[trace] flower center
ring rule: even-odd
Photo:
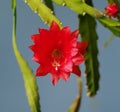
[[[59,58],[57,59],[61,58],[61,51],[57,49],[54,49],[52,53],[52,58]]]
[[[60,67],[60,63],[62,56],[62,54],[60,50],[58,49],[54,49],[52,52],[51,57],[52,55],[52,66],[55,67],[55,70],[58,70],[59,65]]]

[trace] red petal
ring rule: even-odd
[[[80,72],[79,66],[75,66],[74,64],[73,69],[73,71],[72,72],[78,76],[82,75],[81,74],[81,70]]]
[[[70,33],[70,28],[71,27],[67,26],[63,28],[62,31],[63,33],[68,34]]]
[[[73,38],[78,38],[79,32],[80,31],[76,30],[72,32],[71,35]]]
[[[74,57],[73,58],[72,60],[75,65],[77,65],[83,63],[85,60],[83,56],[84,55],[81,55],[80,53],[78,54]]]
[[[51,31],[60,31],[60,28],[58,24],[54,21],[52,21],[50,28]]]
[[[39,56],[40,58],[39,53],[36,52],[38,52],[36,46],[37,45],[32,45],[34,46],[29,46],[29,47],[34,53],[33,58],[32,56],[32,60],[36,61],[36,62],[40,63]]]
[[[55,74],[50,73],[52,74],[49,76],[51,76],[52,84],[55,85],[56,85],[59,79],[59,78],[60,77]]]
[[[34,60],[36,62],[40,63],[40,61],[38,57],[39,56],[33,55],[32,60]]]
[[[78,52],[78,49],[76,48],[72,48],[71,51],[71,56],[75,56]]]
[[[34,43],[38,43],[40,38],[40,34],[35,34],[31,36],[31,38]]]
[[[49,31],[50,30],[39,28],[38,31],[40,33],[45,33]]]
[[[61,78],[65,81],[67,81],[70,76],[70,72],[61,72],[60,77]]]
[[[48,74],[48,70],[42,65],[40,65],[37,70],[36,72],[36,76],[44,76]]]
[[[105,13],[109,15],[109,17],[113,17],[111,16],[116,17],[119,11],[118,6],[117,8],[117,4],[113,3],[108,4],[105,8]]]
[[[68,45],[69,47],[69,43],[71,39],[70,40],[71,35],[70,28],[69,26],[65,27],[60,31],[62,32],[59,32],[61,41],[62,41],[62,45],[67,46]]]
[[[81,54],[84,55],[86,53],[86,49],[88,45],[88,42],[78,42],[78,45],[77,46]]]
[[[87,48],[88,44],[88,42],[78,42],[78,47],[80,50],[85,49]]]
[[[35,45],[33,45],[31,46],[28,47],[33,51],[35,50]]]
[[[62,66],[61,67],[62,71],[69,72],[73,71],[72,70],[72,68],[73,64],[71,60],[67,62],[64,62]]]

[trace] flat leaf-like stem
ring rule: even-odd
[[[54,13],[54,9],[53,5],[52,0],[44,0],[44,1],[48,8],[50,8]]]
[[[95,96],[99,88],[99,76],[100,78],[99,69],[99,65],[97,55],[98,57],[98,52],[97,43],[98,37],[96,33],[96,23],[93,17],[90,16],[86,14],[85,16],[81,16],[80,14],[79,19],[80,23],[79,28],[81,35],[83,41],[87,41],[89,45],[88,44],[86,59],[85,63],[86,69],[85,74],[87,81],[87,85],[86,85],[88,92],[88,96]]]
[[[108,17],[104,14],[105,13],[85,3],[84,0],[51,0],[54,2],[58,4],[63,6],[62,4],[66,4],[64,6],[66,6],[77,13],[81,15],[83,15],[87,14],[98,20],[103,26],[107,28],[117,36],[120,37],[120,22],[116,20],[113,20]]]
[[[88,91],[87,95],[91,97],[96,95],[97,92],[99,88],[99,80],[100,76],[99,71],[99,64],[97,56],[98,56],[98,50],[97,43],[98,37],[96,31],[96,22],[94,18],[87,14],[85,16],[79,15],[79,28],[81,36],[83,41],[87,41],[88,43],[87,53],[86,58],[85,65],[86,67],[85,74],[87,81],[87,82],[86,86]],[[92,5],[92,1],[90,0],[87,3],[90,5]]]
[[[52,21],[55,21],[61,28],[62,26],[62,24],[60,20],[54,15],[52,10],[48,8],[44,3],[43,5],[43,2],[39,0],[25,0],[25,3],[28,4],[31,9],[40,16],[41,20],[43,20],[43,22],[49,26],[51,25]]]

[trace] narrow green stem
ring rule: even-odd
[[[82,82],[81,77],[79,77],[77,78],[78,84],[78,94],[70,106],[68,110],[68,112],[78,112],[80,108],[82,96]]]
[[[21,70],[24,82],[26,93],[28,100],[28,102],[30,106],[31,110],[31,112],[41,112],[40,108],[39,99],[38,89],[37,85],[36,80],[31,69],[24,58],[22,56],[17,46],[16,39],[16,17],[17,19],[16,10],[16,0],[12,0],[12,4],[13,18],[13,26],[12,37],[12,41],[14,53],[15,55],[20,68],[20,70]]]

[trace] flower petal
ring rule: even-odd
[[[40,34],[43,33],[49,32],[49,30],[40,28],[39,27],[38,31]]]
[[[35,34],[31,36],[31,38],[34,43],[38,43],[40,38],[40,34]]]
[[[33,45],[31,46],[28,47],[33,51],[35,51],[35,45]]]
[[[73,64],[71,60],[67,61],[65,61],[60,68],[62,69],[60,70],[67,72],[71,72],[72,70],[72,68]]]
[[[71,56],[75,56],[78,52],[78,49],[76,48],[72,48],[71,51]]]
[[[40,65],[37,70],[36,72],[36,76],[43,76],[47,75],[49,71],[46,69],[47,68],[42,65]]]
[[[85,49],[87,48],[88,44],[88,42],[78,42],[78,45],[77,46],[80,50]]]
[[[80,31],[76,30],[71,33],[72,38],[78,38],[79,32]]]
[[[75,65],[77,65],[83,63],[85,60],[83,56],[84,55],[81,55],[80,53],[76,55],[72,60]]]
[[[81,70],[80,72],[79,66],[75,66],[74,64],[73,69],[73,71],[72,72],[78,76],[82,75],[81,74]]]
[[[56,22],[52,21],[50,28],[50,31],[55,31],[53,32],[57,31],[60,31],[60,27],[59,26]]]
[[[61,72],[60,77],[61,78],[65,81],[67,81],[70,76],[70,72]]]
[[[86,53],[86,49],[88,45],[88,42],[78,42],[77,46],[81,54],[84,55]]]
[[[119,12],[119,11],[118,7],[116,3],[109,3],[105,8],[105,12],[108,16],[109,14],[110,19],[112,17],[116,17]]]
[[[52,84],[55,85],[56,85],[59,79],[60,79],[59,76],[55,75],[57,74],[52,74],[51,72],[50,77],[51,75]]]
[[[60,38],[65,39],[70,39],[70,33],[71,35],[70,28],[71,27],[67,26],[65,27],[61,30],[61,33],[62,37]]]

